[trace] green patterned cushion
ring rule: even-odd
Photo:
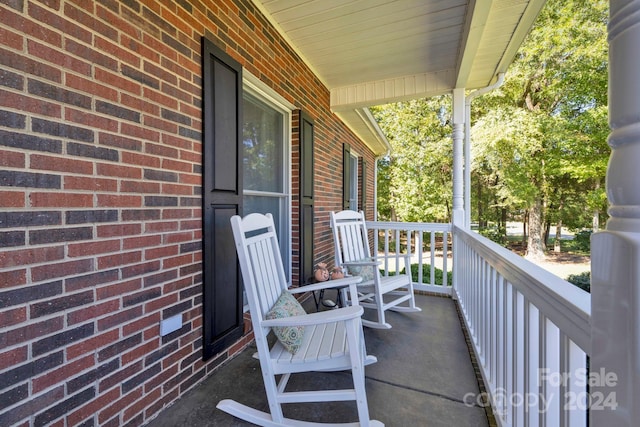
[[[364,266],[358,265],[349,265],[347,268],[349,274],[353,276],[358,276],[362,277],[362,281],[366,282],[374,279],[375,270],[377,266],[373,265],[368,265]],[[369,258],[356,261],[352,262],[370,262],[374,260]]]
[[[303,308],[293,295],[284,290],[280,295],[278,299],[266,314],[266,319],[275,319],[307,314]],[[295,354],[299,349],[303,339],[305,329],[304,326],[292,326],[288,327],[272,327],[273,332],[282,345],[291,353]]]

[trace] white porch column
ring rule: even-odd
[[[453,90],[453,214],[452,223],[460,227],[464,227],[464,198],[463,191],[464,187],[463,170],[463,144],[465,113],[465,88],[457,88]]]
[[[591,321],[592,325],[591,363],[590,368],[593,383],[592,391],[591,426],[636,426],[640,418],[640,319],[640,167],[640,50],[640,0],[611,0],[609,32],[609,119],[611,130],[608,141],[612,151],[608,167],[606,187],[609,203],[609,220],[605,231],[592,235]]]

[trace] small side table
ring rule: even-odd
[[[321,289],[317,296],[316,291],[312,291],[314,302],[316,307],[316,311],[319,311],[321,306],[328,308],[336,308],[343,307],[343,299],[342,294],[344,290],[348,288],[348,285],[332,288],[337,291],[337,297],[335,302],[329,299],[324,299],[325,292],[329,289]],[[311,280],[307,284],[319,283],[315,280]]]

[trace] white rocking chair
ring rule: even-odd
[[[349,271],[363,276],[363,281],[358,287],[360,305],[377,311],[377,321],[362,319],[363,326],[381,329],[388,329],[392,326],[385,319],[385,311],[389,310],[401,312],[418,312],[422,310],[415,305],[413,285],[410,273],[410,261],[405,256],[405,274],[382,276],[378,269],[379,260],[371,255],[364,213],[350,210],[344,210],[338,213],[330,212],[330,223],[333,233],[335,248],[335,261],[337,265],[344,267]],[[384,296],[388,296],[385,302]]]
[[[263,412],[229,399],[219,401],[217,408],[246,421],[263,426],[315,426],[328,424],[289,419],[283,416],[282,403],[346,401],[356,400],[358,422],[339,424],[349,426],[383,426],[381,422],[370,420],[365,389],[364,366],[377,361],[375,357],[366,355],[361,320],[363,308],[355,304],[348,307],[308,314],[268,319],[268,314],[283,293],[298,293],[332,287],[348,287],[356,295],[356,284],[362,280],[358,277],[335,280],[288,290],[272,215],[250,214],[243,219],[236,215],[231,220],[233,232],[251,315],[257,349],[269,406],[270,413]],[[354,389],[288,392],[284,391],[291,374],[314,371],[339,371],[351,369]],[[278,340],[270,349],[267,337],[272,327],[293,327],[304,326],[303,339],[294,355]],[[281,375],[280,381],[276,383],[276,375]]]

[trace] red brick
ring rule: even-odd
[[[194,230],[201,229],[202,226],[201,221],[197,220],[192,220],[190,221],[182,221],[180,224],[180,230]],[[195,213],[194,212],[194,216],[202,216]]]
[[[35,267],[32,268],[31,273],[32,279],[34,282],[48,280],[55,278],[67,276],[77,275],[93,271],[93,261],[90,259],[85,259],[81,260],[64,262]]]
[[[104,393],[100,395],[94,400],[82,406],[77,410],[69,414],[66,418],[66,425],[73,426],[80,425],[82,421],[91,417],[101,409],[107,406],[120,397],[120,388],[115,388]]]
[[[142,228],[141,224],[117,224],[113,225],[103,225],[97,227],[97,237],[104,238],[120,236],[128,236],[137,235],[142,232]]]
[[[96,241],[72,244],[68,244],[68,257],[81,257],[107,253],[112,252],[116,252],[120,250],[120,240],[103,240],[99,241]]]
[[[161,193],[167,195],[167,194],[172,195],[182,195],[191,196],[193,193],[193,186],[187,185],[173,184],[163,183],[161,186]]]
[[[178,151],[173,148],[158,144],[146,143],[144,151],[147,153],[170,158],[176,158],[178,155]]]
[[[70,122],[88,126],[97,129],[108,130],[106,131],[117,132],[119,125],[117,121],[110,118],[89,113],[69,108],[65,109],[65,119]]]
[[[151,353],[159,348],[159,340],[155,339],[157,340],[147,341],[142,345],[135,348],[121,355],[121,360],[123,365],[125,365],[142,358],[146,355]],[[158,314],[156,317],[159,324],[160,319]],[[137,332],[143,328],[135,330],[133,332]],[[128,334],[123,332],[123,335],[127,336]]]
[[[191,150],[193,146],[193,140],[176,135],[162,134],[162,144],[172,146],[180,149]],[[202,160],[201,154],[191,163],[200,163]],[[180,159],[189,161],[181,156]]]
[[[26,284],[26,269],[19,269],[21,270],[6,271],[0,272],[0,289],[4,288],[15,287]]]
[[[45,61],[66,69],[72,70],[83,75],[91,75],[92,68],[90,63],[81,60],[69,55],[65,54],[56,47],[47,46],[32,40],[28,40],[27,43],[29,53]],[[66,74],[66,79],[67,85],[69,82],[69,78],[73,74]]]
[[[62,317],[54,317],[38,323],[31,323],[27,325],[9,330],[5,333],[3,344],[8,347],[21,343],[28,342],[62,330],[64,327],[64,322]]]
[[[143,154],[134,153],[128,152],[123,152],[121,156],[122,162],[126,164],[130,164],[140,166],[145,166],[155,168],[160,168],[160,159],[156,157]]]
[[[194,186],[200,186],[202,183],[202,175],[188,174],[180,174],[179,182],[183,183],[184,184],[190,184]]]
[[[140,65],[140,57],[133,53],[128,50],[124,49],[110,40],[105,39],[101,37],[94,37],[94,46],[102,52],[108,53],[122,61],[129,64],[134,67],[138,68]]]
[[[178,300],[177,294],[171,294],[154,300],[147,303],[144,307],[144,312],[149,313],[169,307],[177,302]]]
[[[24,249],[12,251],[6,251],[0,252],[0,268],[4,268],[49,262],[53,262],[64,258],[64,246],[55,246],[53,247],[49,247]]]
[[[18,109],[25,113],[33,113],[57,118],[61,118],[62,107],[60,105],[45,101],[41,99],[37,99],[27,96],[10,92],[0,89],[0,106],[8,107]]]
[[[137,53],[141,57],[148,59],[156,63],[160,62],[160,55],[156,52],[149,48],[138,40],[130,37],[126,34],[122,34],[120,40],[121,38],[121,44],[126,47],[130,50]]]
[[[160,135],[158,131],[135,125],[127,123],[121,123],[121,130],[122,134],[129,136],[146,140],[155,141],[155,142],[159,141]]]
[[[171,245],[173,246],[168,246],[150,249],[145,250],[145,259],[150,260],[169,257],[175,255],[179,253],[179,246],[175,245]]]
[[[17,168],[25,168],[25,155],[24,153],[8,151],[4,150],[0,150],[0,166],[10,167]]]
[[[148,233],[158,233],[176,231],[178,230],[178,224],[174,221],[166,221],[162,222],[147,223],[145,231]]]
[[[178,125],[172,122],[159,118],[145,115],[143,119],[143,123],[144,125],[152,128],[161,130],[165,132],[173,133],[177,133],[178,129]]]
[[[128,281],[121,281],[116,284],[100,287],[96,289],[96,295],[98,300],[100,300],[114,297],[118,297],[122,295],[142,289],[142,278],[136,278]]]
[[[127,408],[124,412],[123,417],[123,421],[127,422],[133,418],[137,415],[142,413],[146,407],[154,403],[154,402],[162,397],[162,390],[159,388],[146,393],[143,398],[139,400],[134,404]]]
[[[108,163],[97,163],[97,175],[134,179],[142,179],[142,168],[138,167],[135,167],[116,165]]]
[[[158,39],[148,34],[143,34],[143,38],[142,42],[151,49],[166,57],[171,60],[176,61],[178,57],[178,55],[176,51],[172,49],[166,44],[162,42]]]
[[[121,192],[128,193],[139,193],[156,194],[160,192],[160,184],[156,182],[136,181],[121,181],[120,188]]]
[[[120,304],[119,300],[110,300],[105,302],[85,307],[81,309],[71,312],[67,316],[67,321],[69,325],[81,323],[92,319],[96,319],[110,313],[118,311],[120,308]]]
[[[178,365],[174,365],[170,367],[162,370],[160,374],[149,380],[149,382],[145,384],[145,390],[151,390],[168,382],[179,373]]]
[[[116,192],[118,184],[116,179],[92,178],[71,176],[64,176],[64,190],[84,190],[96,192]],[[89,206],[93,206],[93,195],[89,195],[91,200]]]
[[[128,336],[148,328],[155,325],[159,325],[161,320],[161,316],[159,312],[156,312],[123,326],[122,330],[123,336]],[[129,363],[137,358],[132,358],[125,363]],[[153,345],[157,348],[157,340]],[[123,360],[123,365],[125,362],[124,357]],[[151,354],[151,351],[147,352]]]
[[[64,14],[72,21],[77,22],[113,40],[117,40],[118,36],[118,32],[114,29],[98,20],[94,17],[75,7],[68,3],[65,3]],[[93,5],[89,2],[84,1],[83,4],[78,4],[78,6],[88,9],[87,11],[93,14]]]
[[[24,42],[24,37],[21,35],[9,30],[9,29],[4,27],[0,27],[0,43],[6,46],[16,50],[22,50]]]
[[[11,367],[15,366],[27,361],[28,353],[28,348],[25,344],[25,346],[20,347],[9,350],[0,354],[0,370],[4,370]]]
[[[165,209],[162,213],[162,219],[177,219],[192,218],[195,216],[192,209]]]
[[[112,27],[116,28],[132,37],[135,37],[139,35],[139,31],[134,24],[140,22],[135,15],[131,14],[128,8],[124,7],[121,7],[121,14],[124,16],[130,15],[131,22],[121,17],[114,14],[109,10],[103,7],[99,2],[96,7],[97,16],[106,22],[110,23]]]
[[[61,34],[65,34],[67,37],[70,36],[86,43],[91,43],[92,37],[91,32],[82,28],[74,23],[66,19],[34,4],[30,4],[29,9],[28,7],[30,17],[31,16],[39,22],[46,22],[48,25],[60,30]]]
[[[27,316],[26,307],[20,307],[18,308],[10,309],[0,313],[0,324],[5,328],[27,321]]]
[[[101,82],[105,83],[109,86],[116,87],[123,91],[139,95],[142,93],[142,85],[139,83],[128,78],[125,78],[120,75],[115,73],[111,71],[100,68],[95,68],[95,79],[97,82]]]
[[[93,194],[54,193],[46,193],[34,192],[30,194],[30,206],[35,208],[52,207],[93,207]],[[68,178],[70,177],[65,177],[65,182]]]
[[[77,174],[83,174],[88,175],[93,174],[93,163],[86,161],[57,156],[42,155],[36,154],[32,154],[30,157],[30,168],[35,169],[65,172],[72,171]]]
[[[151,102],[152,100],[142,97],[133,96],[123,93],[121,96],[121,101],[122,105],[129,107],[133,109],[142,113],[148,113],[149,115],[156,116],[160,116],[160,107],[157,105]]]
[[[161,266],[159,261],[152,261],[122,268],[122,277],[125,278],[151,273],[160,270]]]
[[[119,338],[119,330],[112,330],[98,335],[96,335],[81,342],[69,345],[66,350],[67,359],[71,360],[89,352],[93,353],[97,350],[117,342]]]
[[[84,370],[88,369],[95,365],[95,356],[92,354],[77,360],[75,360],[71,363],[66,364],[56,369],[48,371],[43,375],[33,378],[31,383],[32,385],[32,393],[38,393],[45,389],[62,382],[66,379],[71,377],[79,373]]]
[[[109,194],[98,194],[96,206],[99,207],[142,207],[142,197],[134,195],[124,196]]]
[[[121,253],[104,256],[98,258],[98,269],[100,270],[139,262],[142,258],[142,253],[139,251],[132,251],[134,252]]]
[[[163,244],[179,243],[188,242],[193,240],[193,232],[180,232],[178,233],[168,233],[163,235]]]
[[[145,87],[143,90],[143,94],[144,98],[164,106],[168,108],[175,109],[178,107],[178,101],[175,99],[159,91],[155,90],[151,88]],[[159,111],[155,113],[159,116]]]
[[[127,250],[147,247],[156,246],[162,243],[162,239],[161,235],[145,235],[143,236],[125,239],[123,242],[123,250]]]
[[[132,320],[138,318],[143,314],[142,310],[140,306],[137,306],[126,310],[122,309],[118,311],[114,314],[110,316],[104,317],[98,320],[98,330],[102,331],[113,328],[120,325],[128,323]]]
[[[18,32],[23,33],[30,38],[35,38],[44,41],[49,44],[59,47],[62,47],[62,34],[56,31],[46,28],[39,22],[35,22],[3,7],[2,20],[3,24],[15,28]]]
[[[18,207],[25,207],[25,193],[18,191],[0,191],[0,207],[8,208],[11,207],[15,208]]]
[[[98,412],[98,424],[102,425],[112,417],[117,414],[124,410],[126,407],[130,406],[131,402],[135,402],[142,397],[142,389],[143,388],[139,387],[124,395],[120,399],[113,401],[112,399],[112,404],[106,407]],[[133,376],[134,372],[131,373]]]

